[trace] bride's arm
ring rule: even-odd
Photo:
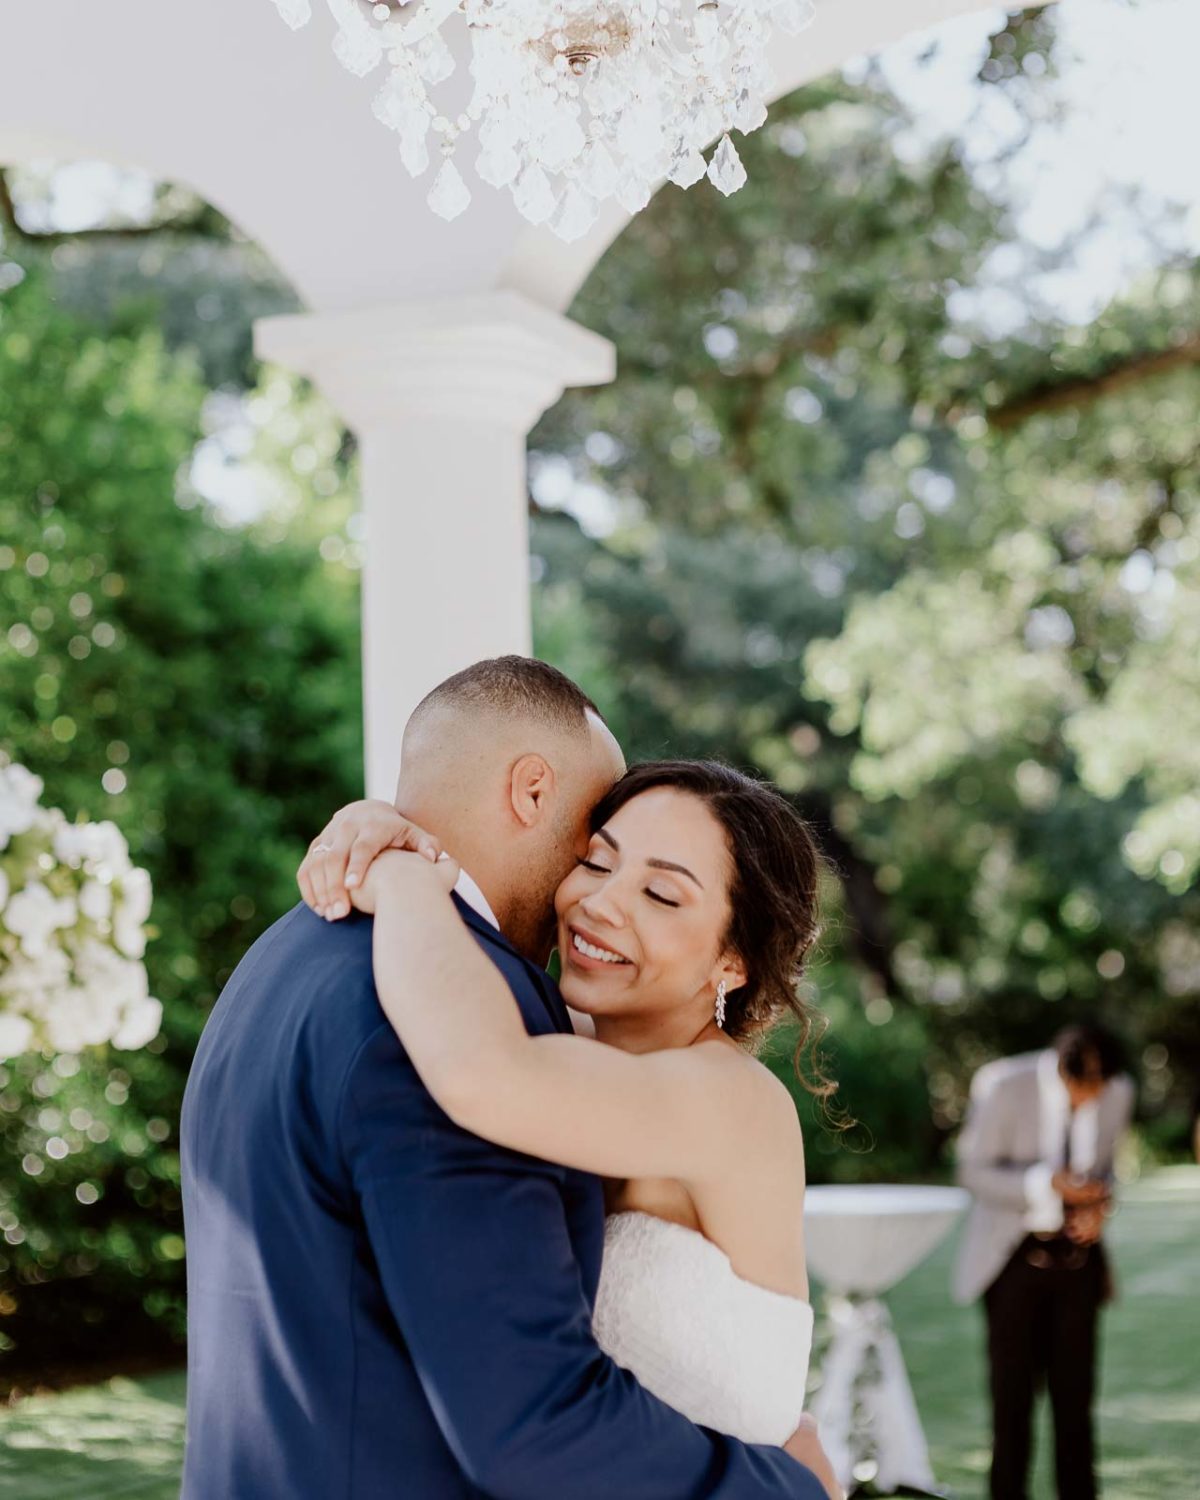
[[[384,854],[372,869],[363,904],[374,906],[374,971],[382,1006],[429,1092],[457,1125],[498,1144],[554,1162],[611,1177],[668,1177],[696,1181],[726,1172],[735,1160],[743,1132],[728,1129],[733,1111],[743,1124],[775,1128],[778,1097],[744,1085],[741,1072],[716,1044],[635,1056],[581,1036],[529,1036],[502,975],[482,952],[447,896],[445,876],[425,861],[412,855]]]

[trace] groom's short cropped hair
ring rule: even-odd
[[[564,673],[539,659],[510,655],[480,661],[444,681],[420,702],[408,722],[411,728],[435,710],[469,711],[475,709],[505,717],[527,718],[570,731],[585,732],[587,712],[603,718],[593,701]]]

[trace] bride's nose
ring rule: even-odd
[[[579,903],[581,911],[595,923],[620,928],[626,924],[621,902],[611,880],[582,898]]]

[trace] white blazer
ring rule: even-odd
[[[974,1195],[953,1275],[953,1299],[964,1304],[981,1296],[1000,1273],[1027,1232],[1051,1232],[1063,1227],[1063,1204],[1051,1185],[1053,1174],[1063,1167],[1097,1177],[1111,1177],[1116,1144],[1130,1123],[1134,1097],[1133,1080],[1124,1074],[1112,1078],[1096,1101],[1078,1108],[1072,1121],[1068,1094],[1060,1077],[1056,1051],[1049,1049],[994,1061],[981,1067],[972,1081],[968,1114],[957,1144],[957,1180]],[[1065,1152],[1068,1121],[1071,1127],[1069,1164]]]

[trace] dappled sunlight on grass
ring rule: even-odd
[[[177,1496],[184,1425],[184,1376],[180,1373],[134,1381],[120,1378],[59,1395],[32,1397],[0,1415],[0,1494],[22,1500],[169,1500]]]

